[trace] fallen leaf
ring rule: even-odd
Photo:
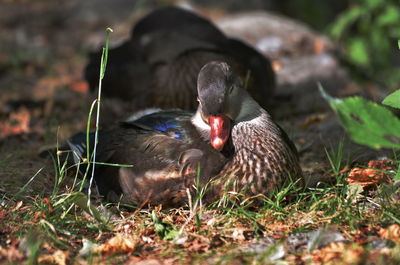
[[[211,239],[210,246],[211,249],[214,248],[220,247],[224,245],[224,241],[218,236],[215,236]]]
[[[307,117],[304,122],[302,122],[299,126],[302,130],[306,130],[310,127],[314,125],[318,124],[327,119],[329,115],[328,113],[321,113],[317,114],[313,114]]]
[[[89,90],[89,87],[87,82],[83,81],[74,81],[76,82],[71,82],[72,91],[73,90],[77,92],[82,94],[86,94]]]
[[[244,233],[244,229],[242,229],[238,228],[234,230],[231,236],[233,239],[241,241],[245,240]]]
[[[61,265],[66,265],[69,254],[69,252],[68,251],[64,251],[58,250],[51,254],[47,254],[39,256],[38,261],[39,264],[45,263]]]
[[[79,251],[79,256],[85,256],[93,252],[93,250],[97,248],[98,246],[99,245],[85,238],[83,238],[82,241],[82,247]]]
[[[20,261],[24,258],[24,254],[15,246],[11,246],[5,249],[0,246],[0,260],[4,260],[4,259],[11,263],[11,262],[15,263],[16,261]]]
[[[211,227],[212,226],[216,223],[217,219],[214,217],[210,219],[207,221],[207,226]]]
[[[187,242],[183,244],[184,248],[191,252],[203,253],[207,251],[209,248],[209,244],[207,243],[203,240],[199,238],[197,238],[192,241],[193,242]]]
[[[382,171],[387,171],[392,169],[390,166],[391,160],[378,160],[376,161],[369,161],[368,168],[361,168],[357,167],[352,169],[349,174],[346,180],[349,184],[357,184],[363,187],[367,187],[380,184],[386,182],[390,182],[390,178],[387,173]]]
[[[3,219],[4,219],[8,216],[8,212],[7,211],[2,209],[1,207],[0,210],[0,220]]]
[[[381,228],[379,232],[378,233],[382,238],[392,240],[396,242],[400,242],[400,225],[396,224],[393,224],[386,228]]]
[[[26,133],[30,133],[30,128],[29,124],[30,122],[31,116],[28,110],[24,108],[22,108],[17,111],[10,114],[10,116],[8,120],[0,123],[0,137],[5,137],[11,135]]]
[[[177,245],[181,245],[187,242],[188,238],[187,236],[182,236],[180,237],[175,240],[175,244]]]
[[[312,259],[314,263],[321,264],[337,264],[339,260],[341,264],[357,264],[361,261],[362,255],[364,251],[362,247],[358,245],[350,245],[343,242],[334,242],[319,251],[314,251],[314,256]]]
[[[352,183],[347,186],[346,197],[346,199],[350,200],[353,202],[355,202],[361,198],[362,198],[362,194],[364,190],[362,185],[361,185],[357,183]]]
[[[19,201],[16,205],[12,211],[13,212],[18,211],[21,207],[23,205],[23,201]]]
[[[95,253],[111,254],[125,252],[131,252],[136,250],[136,246],[137,240],[135,240],[127,236],[121,234],[117,234],[117,235],[108,240],[106,243],[100,245],[92,251]]]
[[[42,202],[43,200],[43,204],[44,203],[47,205],[48,209],[48,211],[51,211],[49,212],[53,211],[54,208],[53,207],[51,202],[49,198],[43,198]]]

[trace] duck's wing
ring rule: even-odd
[[[190,118],[192,113],[178,110],[173,111],[160,111],[144,116],[132,121],[124,121],[120,123],[118,127],[112,129],[107,131],[100,131],[98,137],[98,143],[96,151],[96,155],[99,161],[106,162],[112,157],[115,151],[128,146],[132,148],[146,152],[152,155],[159,150],[161,151],[164,147],[162,146],[173,145],[180,146],[191,142],[195,142],[197,137],[195,128],[190,123]],[[67,140],[68,147],[73,153],[73,159],[76,164],[88,157],[93,152],[95,139],[95,132],[88,133],[77,133]],[[175,149],[170,147],[168,150]],[[164,155],[169,159],[167,154]],[[87,153],[89,150],[89,155]]]
[[[96,161],[103,164],[95,166],[95,180],[99,193],[112,201],[118,201],[123,197],[123,202],[135,205],[140,205],[145,203],[156,204],[160,203],[166,206],[178,205],[178,203],[183,203],[183,199],[186,195],[185,184],[182,174],[182,168],[188,165],[197,168],[196,162],[204,163],[204,171],[214,175],[225,163],[225,158],[200,138],[196,129],[190,122],[191,113],[180,111],[163,111],[142,117],[136,120],[122,123],[119,127],[109,131],[100,132],[96,156]],[[78,152],[86,152],[86,134],[81,134],[73,136],[69,141],[70,148]],[[189,157],[193,153],[186,151],[195,149],[200,150],[204,156],[200,157]],[[184,153],[184,162],[180,161]],[[88,137],[93,138],[93,133]]]

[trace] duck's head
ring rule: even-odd
[[[229,138],[232,127],[238,123],[252,118],[259,114],[261,108],[251,97],[242,86],[239,78],[235,76],[228,64],[224,62],[211,62],[202,67],[198,76],[197,86],[199,106],[198,113],[202,120],[210,129],[210,144],[220,152]]]

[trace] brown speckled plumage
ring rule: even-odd
[[[263,194],[266,195],[270,193],[272,189],[278,188],[287,181],[301,179],[302,175],[296,150],[288,140],[281,129],[274,123],[266,112],[263,110],[261,115],[253,120],[246,122],[241,122],[233,127],[231,136],[235,152],[231,160],[226,164],[218,175],[212,179],[217,180],[222,179],[223,181],[216,186],[216,192],[220,197],[224,191],[225,185],[233,181],[237,182],[239,190],[246,190],[246,194],[251,195]]]

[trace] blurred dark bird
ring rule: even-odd
[[[121,167],[96,165],[95,180],[100,194],[112,201],[120,201],[131,205],[161,204],[165,206],[181,206],[188,202],[186,188],[192,187],[198,176],[201,184],[210,184],[204,200],[209,203],[221,196],[227,187],[236,188],[250,195],[267,194],[274,188],[278,188],[287,181],[302,179],[296,148],[282,129],[273,122],[269,114],[249,95],[226,62],[210,62],[202,68],[198,76],[197,86],[199,105],[195,114],[181,110],[158,111],[140,116],[134,120],[122,123],[118,128],[100,133],[97,152],[97,162],[134,165],[131,167]],[[86,139],[84,134],[77,134],[68,141],[70,147],[76,154],[76,163],[84,155]],[[198,166],[201,172],[197,175]]]
[[[273,96],[275,84],[275,75],[268,59],[251,47],[240,41],[226,36],[208,20],[189,11],[176,7],[165,7],[152,12],[140,20],[133,29],[131,39],[121,45],[109,51],[109,58],[105,75],[102,86],[103,93],[107,96],[133,101],[133,109],[137,110],[150,107],[157,107],[166,109],[177,108],[189,110],[193,110],[197,107],[196,96],[196,82],[197,76],[202,66],[211,61],[225,61],[229,63],[236,74],[242,77],[250,94],[263,108],[267,108]],[[97,89],[101,51],[90,55],[88,64],[85,71],[85,76],[92,90]]]

